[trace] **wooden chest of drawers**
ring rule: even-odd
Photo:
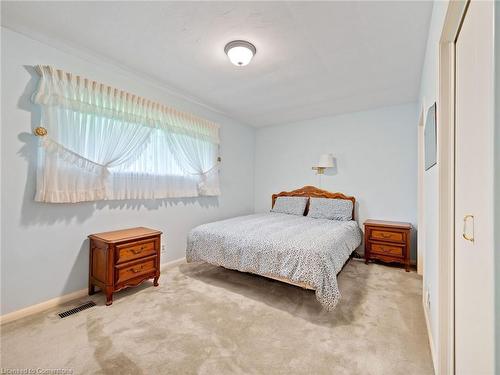
[[[89,276],[89,295],[95,294],[95,286],[99,287],[106,295],[106,305],[111,305],[113,300],[113,293],[126,287],[138,285],[148,279],[154,278],[154,286],[158,286],[158,281],[160,274],[160,262],[161,236],[162,232],[142,227],[89,235],[90,243]]]
[[[409,272],[410,260],[410,245],[411,231],[412,227],[410,223],[375,220],[368,220],[364,222],[365,230],[365,263],[372,259],[377,259],[384,262],[395,262],[404,265],[407,272]]]

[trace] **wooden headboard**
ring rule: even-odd
[[[272,206],[273,208],[277,197],[288,197],[292,196],[305,197],[326,198],[335,199],[342,199],[351,200],[353,204],[352,220],[356,219],[354,213],[355,209],[355,197],[347,196],[343,194],[338,192],[334,193],[311,186],[304,186],[302,188],[287,192],[285,191],[272,195]],[[309,202],[308,200],[304,214],[307,215],[309,207]]]

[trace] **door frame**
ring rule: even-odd
[[[419,119],[417,127],[418,139],[418,160],[417,193],[418,225],[419,229],[417,231],[417,274],[422,276],[424,274],[425,242],[425,222],[424,199],[425,201],[424,192],[424,171],[425,167],[424,152],[424,147],[425,109],[423,104],[420,109]],[[422,298],[425,294],[423,289]],[[425,306],[425,302],[423,298],[423,303]]]
[[[438,141],[437,156],[439,168],[438,175],[439,194],[438,223],[439,274],[438,279],[439,293],[438,320],[439,318],[437,361],[435,365],[438,374],[453,374],[455,370],[455,333],[454,310],[454,282],[455,218],[455,89],[455,43],[459,32],[470,0],[449,1],[439,45],[439,67],[437,120],[438,126],[437,137]]]

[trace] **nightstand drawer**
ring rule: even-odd
[[[377,240],[395,242],[403,243],[406,241],[404,232],[396,231],[392,231],[384,229],[370,229],[370,239]]]
[[[155,262],[156,264],[156,258],[157,257],[153,256],[141,262],[133,262],[130,264],[125,264],[121,266],[117,266],[116,280],[116,284],[119,284],[123,282],[143,275],[155,271],[156,269]]]
[[[372,253],[383,255],[392,256],[403,257],[403,246],[399,246],[391,245],[376,243],[370,243],[370,249]]]
[[[116,246],[117,252],[117,263],[121,263],[136,259],[142,258],[147,256],[154,255],[156,252],[154,239],[150,241],[146,241],[134,242]]]

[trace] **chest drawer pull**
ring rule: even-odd
[[[132,272],[135,273],[139,273],[143,268],[143,266],[142,266],[138,268],[132,268]]]
[[[377,249],[378,250],[384,253],[391,253],[391,249],[390,248],[382,247],[382,246]]]

